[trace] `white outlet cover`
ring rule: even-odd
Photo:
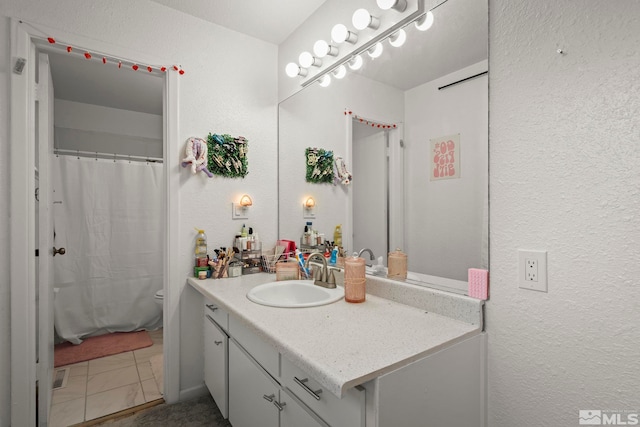
[[[544,292],[548,292],[547,281],[547,251],[526,250],[518,249],[518,282],[519,288]],[[536,259],[538,266],[537,281],[526,280],[526,259]]]

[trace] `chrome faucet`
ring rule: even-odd
[[[369,252],[370,256],[370,260],[375,260],[375,257],[371,249],[367,248],[362,248],[358,253],[358,257],[361,257],[364,252]],[[373,264],[367,264],[367,266],[371,266]]]
[[[321,273],[321,277],[314,280],[314,284],[322,287],[329,288],[336,288],[335,277],[333,271],[329,272],[329,270],[326,259],[323,254],[317,252],[313,252],[307,259],[305,265],[308,270],[309,264],[312,258],[317,257],[321,259],[323,265]]]

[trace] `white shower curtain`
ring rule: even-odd
[[[162,225],[162,164],[107,160],[69,156],[59,156],[52,159],[54,182],[54,218],[55,246],[66,248],[66,255],[54,257],[54,322],[57,333],[64,339],[78,344],[86,337],[112,332],[125,332],[145,329],[152,330],[162,326],[162,312],[154,301],[154,293],[162,288],[163,255],[162,244],[164,232]]]

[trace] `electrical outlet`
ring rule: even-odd
[[[529,282],[538,282],[538,265],[537,258],[525,258],[525,280]]]
[[[547,276],[546,259],[547,255],[546,251],[535,251],[519,250],[518,275],[519,288],[547,292]]]

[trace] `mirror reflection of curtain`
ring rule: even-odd
[[[388,207],[387,203],[388,182],[387,143],[388,135],[386,131],[370,131],[367,126],[354,121],[352,150],[353,160],[352,172],[354,177],[352,184],[353,198],[353,250],[358,251],[364,248],[368,248],[372,250],[376,258],[382,256],[385,266],[388,249]],[[373,264],[369,259],[369,254],[362,254],[368,264]]]
[[[54,258],[54,312],[56,332],[63,338],[77,344],[85,337],[112,332],[124,332],[145,329],[156,329],[162,325],[162,312],[154,302],[154,293],[163,287],[162,248],[162,165],[123,161],[101,160],[71,156],[52,157],[54,184],[54,224],[57,246],[66,248],[66,254]]]

